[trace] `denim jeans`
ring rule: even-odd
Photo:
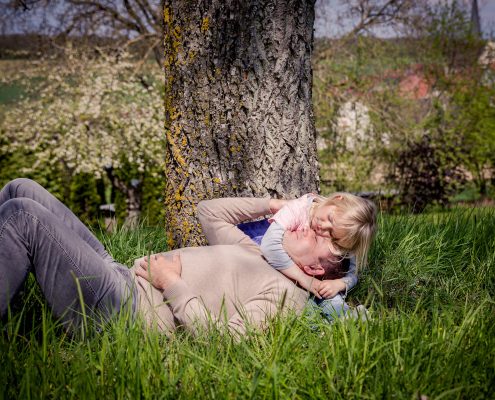
[[[131,271],[114,260],[90,231],[67,207],[37,183],[28,179],[17,179],[7,184],[0,192],[0,316],[5,316],[12,299],[22,287],[30,271],[33,273],[53,313],[66,326],[79,325],[84,314],[88,317],[99,322],[106,320],[120,311],[124,305],[130,305],[135,313],[137,293]]]
[[[332,321],[337,318],[344,316],[350,309],[349,305],[345,302],[345,298],[342,294],[338,294],[332,298],[326,299],[318,299],[314,296],[311,296],[308,302],[311,307],[313,307],[314,311],[319,313],[323,315],[328,321]]]

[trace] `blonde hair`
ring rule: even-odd
[[[335,192],[327,198],[319,196],[315,198],[314,206],[311,210],[311,219],[318,207],[333,206],[337,209],[333,222],[333,230],[344,232],[343,237],[337,239],[331,238],[331,249],[333,253],[343,256],[347,254],[352,254],[356,256],[356,267],[359,269],[367,264],[368,253],[376,230],[376,218],[377,210],[374,203],[366,199],[349,193],[341,192]]]

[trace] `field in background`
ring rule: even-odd
[[[370,321],[340,320],[331,325],[320,318],[293,317],[274,322],[265,333],[255,333],[238,344],[216,332],[206,332],[195,339],[182,331],[168,338],[155,332],[144,332],[139,325],[123,317],[99,332],[91,331],[71,337],[62,333],[36,298],[40,296],[33,284],[23,294],[28,300],[27,308],[18,307],[9,320],[1,323],[0,349],[2,364],[0,379],[4,398],[171,398],[246,398],[419,399],[486,399],[492,397],[495,378],[495,225],[495,210],[488,208],[467,210],[455,209],[445,213],[380,217],[378,235],[372,250],[369,268],[361,274],[359,284],[349,297],[351,304],[365,304],[370,311]],[[150,251],[162,251],[165,247],[164,231],[160,229],[144,228],[132,231],[121,231],[111,236],[100,236],[117,261],[130,265],[133,259]]]

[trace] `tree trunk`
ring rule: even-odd
[[[126,194],[126,199],[127,215],[123,225],[131,229],[137,227],[140,219],[141,211],[141,194],[139,188],[134,187],[130,186],[132,187],[127,187]]]
[[[202,0],[198,1],[164,0],[165,83],[166,166],[167,183],[166,192],[167,221],[171,248],[202,244],[203,240],[195,215],[195,205],[203,199],[227,196],[256,196],[293,197],[319,189],[316,137],[311,99],[312,95],[312,78],[311,57],[313,37],[314,1],[268,0]]]
[[[131,229],[137,227],[140,219],[141,211],[142,196],[141,187],[142,179],[131,180],[131,182],[126,182],[118,178],[118,176],[114,174],[112,167],[107,167],[105,170],[114,190],[118,190],[125,196],[126,210],[126,215],[124,223],[124,226]]]

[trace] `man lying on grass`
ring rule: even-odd
[[[28,179],[16,179],[5,186],[0,193],[0,315],[4,317],[13,298],[23,285],[29,272],[33,272],[53,313],[65,326],[78,326],[85,317],[97,322],[105,321],[117,314],[126,306],[130,307],[134,315],[142,315],[150,325],[167,332],[173,331],[179,325],[194,331],[212,322],[224,326],[233,334],[243,334],[248,326],[261,327],[276,313],[291,310],[301,313],[306,304],[309,294],[269,266],[264,259],[258,246],[235,225],[241,222],[278,211],[278,200],[251,198],[219,199],[202,202],[198,205],[198,216],[210,246],[180,249],[136,260],[134,267],[130,269],[116,262],[89,230],[69,209],[38,184]],[[326,275],[325,264],[330,250],[324,241],[311,231],[304,235],[288,235],[284,240],[284,248],[296,264],[316,277]]]

